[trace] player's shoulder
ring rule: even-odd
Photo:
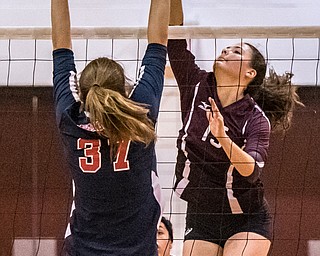
[[[76,137],[80,137],[85,135],[83,134],[90,134],[95,132],[94,128],[90,123],[84,111],[80,111],[81,107],[81,103],[79,102],[74,102],[74,103],[67,107],[62,114],[62,116],[60,128],[63,132],[67,132],[68,134],[72,134]]]
[[[255,119],[258,119],[262,121],[263,122],[269,122],[269,120],[266,114],[262,108],[257,104],[255,103],[253,111]]]
[[[252,115],[248,118],[247,122],[247,126],[254,130],[258,128],[262,131],[262,130],[266,130],[267,131],[271,129],[271,126],[269,118],[267,116],[263,110],[256,104],[255,104],[252,111]]]

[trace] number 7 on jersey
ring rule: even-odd
[[[101,167],[101,151],[100,153],[101,141],[99,140],[87,139],[79,138],[77,141],[77,149],[81,150],[82,148],[84,151],[84,156],[79,158],[79,166],[81,170],[85,173],[96,173]],[[128,152],[130,144],[130,141],[122,141],[119,146],[116,159],[113,163],[114,171],[124,171],[129,170],[129,162],[127,159]]]

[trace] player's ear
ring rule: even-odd
[[[248,69],[246,73],[246,77],[251,80],[257,75],[257,71],[256,70],[251,68],[252,69]]]

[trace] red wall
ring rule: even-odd
[[[54,117],[51,88],[0,88],[0,190],[0,255],[6,256],[11,254],[13,238],[44,238],[62,240],[68,217],[71,192],[71,185],[62,156],[62,148],[59,142]],[[36,95],[38,102],[38,108],[33,101]]]
[[[293,116],[293,125],[289,131],[283,136],[281,134],[273,135],[271,141],[269,159],[263,174],[267,197],[269,201],[272,211],[275,215],[274,222],[274,240],[270,255],[278,256],[308,256],[307,245],[308,240],[320,240],[320,195],[319,191],[320,183],[320,89],[319,87],[299,88],[299,95],[306,107],[298,107]]]

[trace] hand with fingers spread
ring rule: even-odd
[[[209,122],[210,128],[211,133],[219,140],[222,138],[224,138],[227,136],[225,132],[224,124],[224,120],[213,98],[209,97],[208,99],[211,105],[211,110],[208,110],[206,115]]]

